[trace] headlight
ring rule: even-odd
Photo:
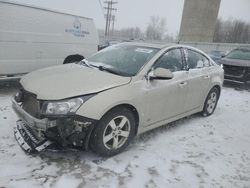
[[[220,64],[221,68],[223,68],[223,64]]]
[[[87,96],[76,98],[66,100],[58,101],[47,101],[43,103],[41,111],[41,114],[46,115],[62,115],[73,114],[79,109],[81,105],[94,95],[87,95]]]

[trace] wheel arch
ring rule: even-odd
[[[219,92],[219,96],[220,98],[221,90],[221,86],[217,84],[215,85],[210,89],[217,88]]]
[[[212,85],[212,87],[207,91],[205,99],[203,102],[203,104],[204,104],[209,93],[213,88],[217,88],[219,92],[219,98],[221,93],[221,88],[222,88],[220,84],[214,83],[216,84]]]
[[[203,109],[208,95],[210,91],[214,88],[218,89],[219,93],[219,98],[221,93],[221,88],[220,84],[215,84],[207,91],[206,96],[204,100],[202,105],[202,109]]]
[[[216,82],[207,93],[207,95],[208,95],[210,91],[214,88],[218,89],[219,93],[219,97],[220,97],[221,91],[222,88],[220,84],[216,84]]]
[[[210,92],[215,88],[218,90],[218,98],[216,104],[217,106],[217,103],[220,97],[221,91],[221,86],[218,84],[214,84],[210,89],[209,91],[208,89],[208,93],[207,91],[206,97],[203,103],[201,111],[201,115],[202,113],[204,117],[208,116],[206,111],[206,113],[204,113],[205,105],[206,107],[206,102]]]
[[[123,104],[118,104],[108,109],[102,116],[102,117],[106,114],[112,110],[114,110],[116,108],[123,107],[128,109],[133,113],[135,120],[135,127],[136,125],[135,130],[136,132],[135,133],[137,136],[139,125],[140,119],[138,111],[133,105],[126,103],[121,103]]]

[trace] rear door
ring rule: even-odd
[[[211,80],[208,68],[210,65],[210,63],[207,57],[206,57],[202,54],[194,50],[188,49],[184,49],[185,59],[187,64],[188,72],[188,79],[187,98],[185,107],[186,111],[190,111],[200,107],[203,103],[205,99],[204,95],[206,95],[210,85],[210,80]]]

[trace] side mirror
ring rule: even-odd
[[[154,69],[156,70],[151,71],[148,75],[149,80],[159,79],[166,80],[171,79],[173,78],[173,74],[169,69],[159,68]]]
[[[203,61],[199,60],[197,63],[196,69],[197,68],[203,68],[204,66],[204,65]]]

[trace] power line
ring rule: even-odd
[[[104,10],[103,7],[101,0],[99,0],[99,4],[101,8],[103,15],[105,16]]]

